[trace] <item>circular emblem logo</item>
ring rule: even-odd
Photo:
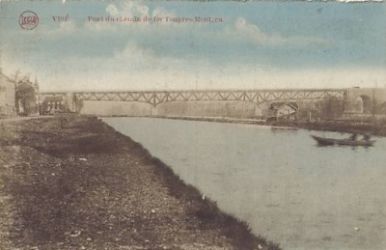
[[[37,27],[39,23],[39,18],[37,14],[35,12],[27,10],[22,13],[21,14],[19,18],[19,23],[20,27],[27,30],[31,30]]]

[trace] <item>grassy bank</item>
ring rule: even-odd
[[[158,159],[154,158],[141,145],[122,135],[94,117],[64,116],[49,118],[7,122],[0,122],[0,213],[2,220],[0,227],[0,249],[170,249],[280,249],[277,245],[267,241],[262,237],[253,235],[247,224],[219,210],[214,202],[204,198],[196,188],[186,184]]]

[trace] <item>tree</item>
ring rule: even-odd
[[[24,115],[28,115],[37,112],[36,96],[37,94],[34,87],[33,86],[32,82],[23,80],[19,81],[16,85],[16,109],[19,114]]]

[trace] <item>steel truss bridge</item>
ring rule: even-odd
[[[234,101],[255,103],[257,106],[264,103],[283,102],[291,102],[314,101],[320,100],[326,97],[332,97],[343,98],[347,89],[258,89],[254,90],[171,90],[163,91],[159,90],[155,91],[89,91],[67,92],[41,92],[39,95],[41,101],[48,97],[64,97],[70,95],[76,100],[89,101],[110,101],[133,102],[147,103],[155,107],[160,104],[171,102],[194,102],[205,101],[230,102]]]

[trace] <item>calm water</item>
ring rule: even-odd
[[[372,148],[328,147],[317,147],[310,136],[310,132],[305,130],[290,131],[286,130],[274,131],[267,127],[261,126],[143,118],[107,118],[103,119],[115,128],[143,145],[155,156],[161,159],[187,182],[196,186],[207,196],[216,201],[221,209],[234,215],[248,222],[256,234],[260,234],[280,244],[285,249],[379,249],[386,250],[386,139],[377,138],[376,146]],[[331,135],[338,137],[345,136],[340,134],[314,132],[314,134]]]

